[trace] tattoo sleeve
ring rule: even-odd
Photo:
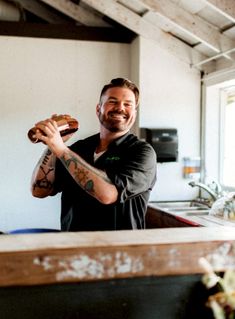
[[[111,182],[108,178],[105,172],[99,170],[90,165],[81,158],[72,153],[74,152],[70,151],[64,153],[62,157],[60,159],[63,164],[73,177],[78,184],[80,186],[87,192],[94,196],[95,194],[95,184],[98,178],[105,182],[111,184]]]
[[[39,189],[42,191],[47,191],[49,194],[53,187],[54,176],[55,166],[55,157],[49,149],[47,149],[42,156],[39,161],[36,167],[36,171],[33,183],[32,184],[33,190]]]

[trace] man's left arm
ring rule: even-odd
[[[89,164],[78,155],[68,148],[67,148],[59,158],[62,163],[70,174],[74,179],[78,185],[82,188],[88,193],[99,201],[104,204],[112,204],[117,200],[118,196],[118,192],[116,187],[111,181],[105,172],[94,167]]]

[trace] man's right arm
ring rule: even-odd
[[[35,168],[33,172],[31,183],[31,189],[32,195],[36,197],[43,198],[48,196],[52,194],[53,190],[53,186],[55,177],[55,170],[56,156],[47,148],[40,159]]]

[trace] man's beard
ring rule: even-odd
[[[99,120],[102,125],[108,130],[111,132],[120,132],[125,131],[131,128],[132,124],[132,123],[128,122],[129,117],[128,119],[127,117],[125,122],[121,122],[111,118],[112,117],[107,117],[99,112]]]

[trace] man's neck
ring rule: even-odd
[[[100,140],[99,144],[96,149],[96,153],[104,151],[108,148],[108,145],[118,138],[126,134],[129,131],[115,132],[111,132],[105,129],[101,129],[100,134]]]

